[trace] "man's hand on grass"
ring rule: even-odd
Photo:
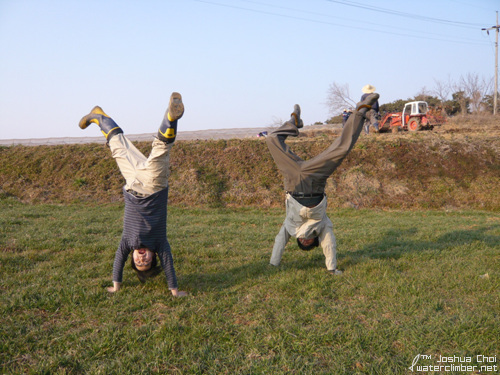
[[[121,283],[117,282],[113,282],[113,286],[112,287],[108,287],[106,288],[108,292],[113,293],[119,290],[121,286]]]
[[[178,289],[171,289],[171,292],[173,296],[178,297],[183,297],[188,295],[187,292],[183,291],[179,291]]]

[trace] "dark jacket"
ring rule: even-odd
[[[379,112],[379,104],[378,100],[372,105],[372,109],[376,111],[377,112]],[[372,95],[367,93],[368,94],[363,94],[361,98],[361,101],[363,101],[367,96]]]
[[[177,288],[177,281],[170,246],[167,239],[167,213],[168,187],[145,198],[140,198],[131,194],[124,189],[125,207],[123,230],[121,241],[116,253],[113,268],[113,281],[122,283],[123,269],[128,256],[133,250],[141,248],[147,248],[154,252],[158,255],[170,289]]]

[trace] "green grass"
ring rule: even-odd
[[[330,211],[338,244],[339,267],[345,270],[344,275],[334,278],[325,271],[322,251],[302,252],[291,240],[284,254],[282,266],[275,268],[268,264],[273,241],[284,217],[284,209],[169,208],[168,231],[180,287],[191,294],[185,298],[175,299],[169,293],[163,275],[141,285],[127,263],[123,289],[114,295],[107,294],[105,287],[111,285],[112,262],[121,233],[123,207],[120,203],[97,206],[79,204],[65,205],[27,205],[7,198],[0,201],[0,372],[36,374],[151,374],[158,373],[193,374],[406,374],[416,354],[432,355],[433,360],[426,362],[435,365],[438,356],[500,356],[499,346],[500,328],[500,214],[492,212],[472,211],[414,211],[340,210]]]

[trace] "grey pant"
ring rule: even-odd
[[[288,136],[298,136],[299,132],[296,126],[291,122],[285,122],[281,127],[274,131],[266,138],[266,142],[273,158],[278,168],[284,177],[284,184],[285,190],[289,192],[309,194],[323,194],[328,177],[333,173],[350,151],[356,142],[361,132],[363,124],[365,119],[364,115],[367,109],[362,109],[351,114],[345,125],[341,134],[328,148],[318,155],[306,161],[305,161],[295,154],[285,142]]]
[[[125,190],[132,190],[142,197],[148,196],[162,190],[168,186],[169,164],[170,151],[174,143],[167,144],[157,139],[153,140],[151,153],[147,159],[123,134],[118,134],[109,139],[109,144],[113,157],[116,161],[121,172],[126,181]]]
[[[378,116],[378,112],[372,109],[371,109],[367,112],[366,117],[366,119],[364,127],[366,135],[367,134],[369,134],[369,127],[372,126],[377,132],[379,129]]]

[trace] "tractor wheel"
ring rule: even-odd
[[[416,131],[421,130],[421,126],[420,119],[418,118],[410,118],[407,125],[408,126],[408,130],[413,132]]]

